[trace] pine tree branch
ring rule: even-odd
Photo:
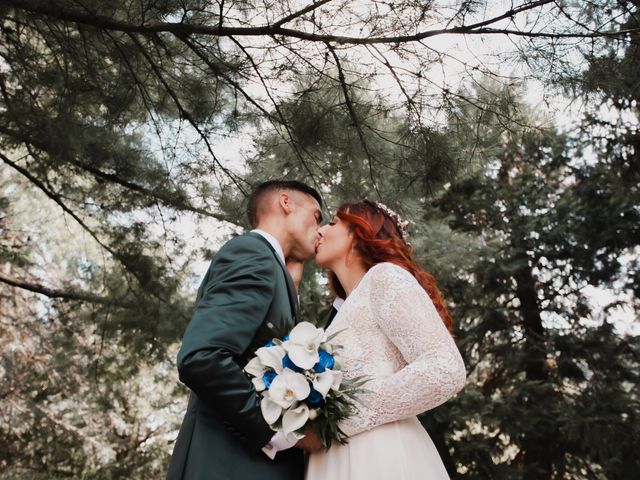
[[[94,438],[84,433],[81,429],[62,418],[58,418],[60,415],[48,407],[47,403],[36,403],[30,393],[22,390],[17,396],[20,402],[12,400],[12,409],[20,413],[29,413],[42,424],[47,423],[45,427],[51,431],[57,431],[61,430],[77,439],[84,444],[90,444],[94,452],[101,451],[104,447]],[[62,475],[69,476],[74,476],[69,472],[55,469],[56,476]]]
[[[62,160],[90,173],[97,178],[108,181],[158,200],[166,206],[195,213],[235,225],[239,224],[225,216],[196,207],[186,202],[181,201],[177,202],[173,198],[158,191],[128,180],[122,178],[115,174],[105,172],[93,166],[70,158]],[[0,125],[0,132],[12,138],[25,144],[29,144],[48,152],[47,145],[39,141],[28,138],[23,134]]]
[[[640,27],[622,30],[599,32],[592,31],[589,33],[552,33],[525,31],[489,28],[480,29],[468,33],[496,35],[495,34],[510,36],[511,35],[532,38],[538,38],[559,39],[563,38],[574,39],[604,38],[602,37],[610,38],[623,37],[629,34],[640,32]]]
[[[324,0],[316,1],[314,0],[312,4],[277,21],[272,25],[275,27],[279,27],[314,10],[325,4],[330,2],[333,0]]]
[[[48,197],[61,207],[63,211],[69,215],[103,248],[115,257],[118,258],[118,254],[109,246],[102,241],[92,229],[88,227],[84,221],[63,202],[60,197],[51,191],[47,187],[44,183],[29,172],[26,168],[22,167],[10,159],[0,151],[0,158],[8,165],[25,177]]]
[[[323,77],[327,79],[332,82],[338,82],[337,78],[333,77],[325,68],[328,60],[328,52],[325,52],[323,65],[320,67],[315,64],[308,58],[290,45],[282,41],[282,39],[278,37],[274,37],[273,39],[279,47],[286,49],[290,53],[297,57],[297,59],[303,63],[308,67],[313,70],[318,77]]]
[[[14,162],[0,151],[0,159],[17,171],[26,178],[59,206],[62,210],[73,218],[98,244],[120,262],[121,265],[136,278],[141,285],[147,284],[146,280],[142,278],[140,274],[130,267],[125,259],[125,257],[101,240],[98,236],[84,221],[63,202],[60,196],[51,191],[44,183],[29,172],[28,170]],[[163,303],[167,303],[167,301],[155,292],[150,292],[151,295]]]
[[[310,178],[317,190],[321,191],[321,188],[312,171],[306,162],[300,151],[299,147],[296,143],[290,128],[277,102],[273,97],[264,77],[260,71],[259,67],[253,58],[242,44],[233,37],[229,37],[245,55],[251,64],[275,110],[282,126],[285,128],[289,139],[282,137],[291,147],[304,168],[307,172]],[[315,166],[322,171],[321,166],[316,162],[314,162]],[[323,171],[326,176],[327,172]]]
[[[46,296],[50,298],[56,298],[86,302],[105,305],[114,305],[131,308],[134,304],[125,304],[111,298],[99,296],[88,292],[73,290],[63,290],[46,287],[38,283],[30,282],[6,275],[0,272],[0,282],[15,287]]]
[[[240,84],[227,75],[204,54],[197,44],[191,41],[188,36],[177,37],[208,66],[214,74],[222,78],[235,89],[240,92],[245,99],[254,106],[270,120],[273,120],[273,115],[263,107],[252,97],[246,92]]]
[[[378,60],[384,65],[389,72],[391,74],[406,100],[410,110],[414,110],[415,115],[418,120],[419,118],[419,113],[413,109],[415,108],[415,103],[406,90],[404,86],[399,77],[395,67],[391,65],[391,64],[387,58],[380,50],[376,45],[366,47],[369,51],[374,50],[379,57]]]
[[[243,180],[235,175],[222,164],[217,157],[209,140],[196,121],[193,116],[182,104],[177,94],[168,83],[157,64],[153,60],[147,51],[134,34],[130,33],[128,35],[147,61],[153,72],[164,87],[178,109],[182,118],[186,119],[198,134],[205,144],[209,153],[214,161],[223,172],[236,186],[245,196],[249,195],[243,186],[238,183]],[[155,38],[162,44],[160,39],[157,37]]]
[[[623,36],[640,30],[640,28],[600,32],[595,31],[564,33],[524,31],[492,28],[485,28],[507,18],[513,18],[522,13],[553,3],[554,0],[543,0],[527,3],[511,9],[502,14],[477,23],[448,28],[428,30],[409,35],[404,35],[369,37],[358,37],[311,33],[299,30],[284,28],[279,24],[250,27],[239,27],[223,26],[222,19],[218,25],[200,25],[181,22],[164,22],[134,23],[118,20],[107,16],[81,12],[63,8],[51,1],[46,2],[33,0],[0,0],[0,4],[60,20],[83,24],[102,29],[133,33],[149,34],[166,32],[177,36],[194,35],[204,35],[225,37],[234,36],[269,36],[280,35],[315,42],[357,45],[390,44],[413,42],[436,36],[452,34],[479,35],[514,35],[534,38],[539,37],[552,39],[567,38],[590,38]]]
[[[558,8],[562,15],[566,18],[571,22],[588,31],[589,30],[588,26],[582,23],[570,16],[561,3],[560,3],[556,0],[553,1],[554,5]]]
[[[130,181],[121,178],[114,174],[104,172],[92,166],[76,160],[71,160],[72,164],[92,174],[97,178],[115,183],[129,189],[143,194],[160,201],[166,206],[173,207],[181,210],[188,211],[216,219],[217,220],[238,225],[238,223],[231,220],[223,215],[217,214],[194,206],[186,202],[180,201],[176,202],[175,199],[156,191]]]
[[[344,95],[345,101],[349,114],[353,121],[355,127],[362,147],[368,161],[370,179],[375,190],[379,198],[381,197],[375,178],[373,167],[374,158],[370,152],[359,120],[355,111],[348,89],[345,76],[341,64],[334,47],[328,43],[327,46],[334,59],[338,72],[339,82]]]
[[[161,200],[165,205],[169,205],[174,207],[215,218],[221,221],[237,224],[237,222],[232,222],[222,216],[194,207],[186,202],[176,202],[172,198],[130,181],[125,180],[114,174],[109,174],[98,169],[92,166],[74,159],[66,159],[66,161],[93,174],[97,178],[110,181],[127,188]],[[49,151],[49,147],[44,140],[33,139],[26,135],[21,131],[12,130],[0,124],[0,132],[26,145],[29,150],[28,143],[45,151]],[[6,109],[12,110],[10,101],[3,76],[0,74],[0,91],[4,97]],[[121,53],[130,67],[130,65],[125,55]],[[135,73],[131,71],[132,74],[138,83]],[[109,37],[113,39],[109,33]]]
[[[154,126],[158,138],[160,139],[162,135],[161,136],[160,128],[153,112],[153,109],[150,103],[152,101],[151,96],[144,82],[140,80],[138,75],[125,52],[123,51],[122,47],[113,34],[109,31],[103,32],[109,37],[119,53],[124,63],[135,82],[136,86],[140,93],[141,98],[150,119]],[[80,33],[84,36],[83,29],[79,29]]]

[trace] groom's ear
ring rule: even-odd
[[[292,196],[285,192],[280,192],[279,197],[279,204],[281,208],[286,215],[290,214],[294,208],[294,202]]]

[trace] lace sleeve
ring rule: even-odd
[[[443,403],[462,389],[466,380],[465,367],[459,351],[430,299],[417,281],[409,272],[393,264],[386,263],[374,266],[375,271],[370,271],[369,299],[374,318],[381,329],[402,355],[406,363],[404,367],[389,376],[373,380],[365,386],[370,392],[363,396],[358,413],[341,424],[341,429],[350,436],[386,423],[414,416]]]

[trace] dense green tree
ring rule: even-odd
[[[150,318],[144,304],[135,309],[124,294],[108,299],[97,294],[79,293],[77,285],[91,285],[95,268],[90,259],[99,257],[96,245],[84,238],[81,227],[65,221],[53,205],[45,204],[35,210],[31,206],[43,197],[27,181],[12,174],[0,179],[3,192],[12,187],[11,202],[5,202],[0,224],[3,235],[1,274],[8,279],[15,278],[13,269],[20,270],[23,284],[0,290],[0,424],[0,479],[101,478],[146,478],[163,476],[167,454],[166,435],[171,435],[178,421],[174,403],[176,384],[172,381],[173,365],[165,359],[167,345],[152,350],[161,335],[162,315],[186,316],[178,308],[164,314],[159,305],[157,318]],[[116,267],[107,282],[115,288],[122,288]],[[43,278],[59,280],[59,287],[55,289],[42,285]],[[47,300],[37,301],[30,289],[47,292]],[[135,315],[136,310],[144,319],[144,327]]]
[[[464,478],[628,478],[639,466],[629,446],[638,441],[638,345],[635,337],[619,333],[589,298],[587,287],[607,287],[615,283],[628,281],[625,268],[616,260],[637,244],[638,235],[603,239],[607,232],[624,232],[638,228],[638,205],[624,209],[624,215],[609,215],[606,225],[593,229],[600,210],[614,212],[622,206],[605,203],[584,186],[602,180],[589,159],[576,155],[568,139],[542,118],[535,124],[535,116],[520,107],[520,121],[506,124],[482,111],[463,111],[464,116],[483,115],[482,127],[468,134],[480,138],[479,147],[484,163],[476,173],[452,183],[435,204],[453,230],[475,236],[486,245],[470,268],[449,287],[457,318],[462,322],[460,335],[471,371],[470,384],[457,401],[434,415],[458,436],[452,456]],[[505,91],[505,108],[517,108],[510,91]]]
[[[638,224],[638,211],[640,203],[640,98],[640,79],[638,75],[638,63],[640,59],[640,43],[638,11],[640,3],[636,1],[621,1],[613,4],[621,14],[615,23],[618,30],[628,32],[624,41],[609,40],[605,47],[585,55],[587,66],[577,90],[588,103],[581,125],[581,136],[577,139],[578,148],[588,149],[597,160],[585,166],[575,173],[581,182],[580,193],[583,203],[582,228],[593,234],[585,249],[585,257],[593,256],[599,264],[598,275],[605,281],[624,269],[629,273],[619,288],[633,290],[636,302],[640,291],[640,267],[637,248],[640,231]],[[636,255],[619,255],[626,250],[633,251],[634,246]]]

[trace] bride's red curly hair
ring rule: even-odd
[[[435,307],[447,328],[451,333],[453,329],[453,323],[446,304],[434,277],[428,273],[413,259],[410,246],[403,240],[396,221],[382,211],[373,201],[364,200],[354,203],[344,203],[335,214],[339,219],[347,223],[354,235],[353,247],[360,255],[367,269],[379,263],[388,262],[398,265],[411,273],[430,297]],[[330,286],[340,298],[346,298],[346,293],[335,274],[331,272],[329,276]]]

